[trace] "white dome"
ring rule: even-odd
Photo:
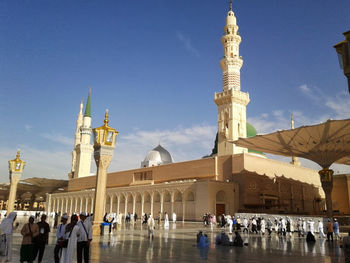
[[[165,164],[173,163],[173,161],[172,157],[168,151],[160,145],[159,145],[156,147],[147,154],[143,162],[141,162],[141,167],[148,167],[160,165]]]

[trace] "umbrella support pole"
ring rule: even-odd
[[[327,211],[327,216],[332,219],[333,217],[332,198],[333,180],[333,173],[335,172],[327,167],[319,171],[320,178],[323,190],[324,190],[325,194],[326,203]]]

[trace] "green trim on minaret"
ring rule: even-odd
[[[89,92],[87,101],[85,109],[84,117],[91,117],[91,88],[89,88]]]

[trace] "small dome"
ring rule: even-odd
[[[246,132],[247,138],[254,137],[257,135],[257,131],[256,130],[252,125],[247,122],[246,125]],[[262,155],[264,156],[265,154],[263,152],[250,149],[248,149],[248,152],[251,153],[255,154]]]
[[[143,162],[141,162],[141,167],[148,167],[166,164],[173,163],[173,161],[172,157],[168,151],[159,144],[159,145],[149,152],[146,156]]]
[[[257,135],[257,131],[256,130],[252,125],[247,122],[246,125],[247,136],[248,138],[253,137],[255,137]]]

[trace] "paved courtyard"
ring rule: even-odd
[[[298,238],[296,234],[292,239],[278,236],[274,234],[270,237],[263,237],[256,235],[242,235],[243,240],[250,244],[244,248],[234,247],[221,247],[215,245],[215,236],[222,230],[206,228],[200,223],[184,223],[180,222],[174,225],[171,222],[169,230],[160,229],[156,229],[154,241],[150,241],[147,236],[147,230],[145,226],[142,229],[139,223],[135,228],[129,227],[118,230],[111,235],[94,238],[91,248],[91,262],[193,262],[242,262],[246,263],[253,262],[294,262],[301,263],[344,262],[342,251],[339,246],[339,241],[328,242],[324,239],[317,239],[316,244],[311,246],[306,244],[305,238]],[[207,233],[211,243],[210,248],[206,250],[201,250],[197,248],[195,242],[196,238],[196,234],[200,229]],[[43,262],[53,262],[53,249],[56,242],[54,231],[50,236],[49,244],[46,249]],[[14,255],[13,262],[19,262],[19,255],[20,245],[22,238],[18,229],[14,235]]]

